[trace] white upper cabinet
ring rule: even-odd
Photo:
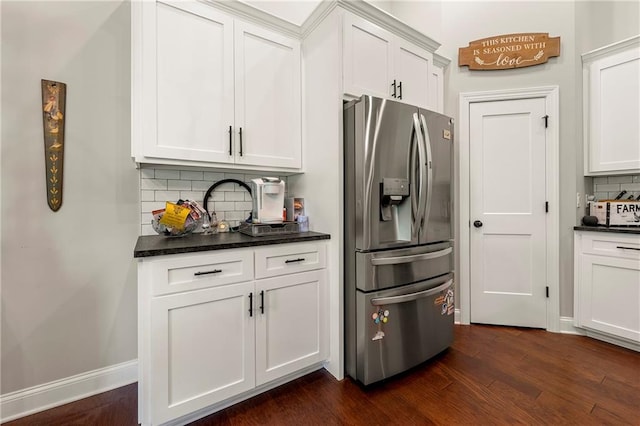
[[[434,67],[432,53],[364,19],[345,12],[344,19],[344,52],[343,59],[344,93],[353,96],[367,94],[392,99],[427,108],[437,110],[437,98],[430,90],[431,75]]]
[[[301,89],[300,42],[245,23],[236,22],[235,31],[235,56],[236,78],[235,89],[236,101],[235,105],[236,151],[236,163],[257,166],[299,168],[301,164]]]
[[[640,172],[640,94],[640,36],[635,37],[582,55],[583,65],[585,158],[585,175],[614,174],[626,174]]]
[[[350,14],[344,14],[344,52],[343,56],[344,72],[344,92],[354,96],[359,96],[365,93],[386,98],[392,96],[391,86],[394,74],[393,35],[389,32],[363,19]]]
[[[132,152],[136,161],[149,163],[217,167],[242,167],[246,169],[301,169],[301,65],[299,40],[244,22],[209,5],[193,1],[179,2],[137,2],[132,5],[134,18],[133,51],[134,56],[133,95],[133,123]]]
[[[143,153],[146,157],[211,162],[229,162],[233,160],[229,137],[229,126],[234,124],[233,20],[228,16],[197,5],[183,4],[180,9],[157,2],[156,11],[156,62],[149,61],[146,78],[156,76],[157,98],[154,106],[151,100],[147,106],[146,120],[157,121],[154,131],[144,135]],[[153,49],[153,42],[149,39],[149,47]]]

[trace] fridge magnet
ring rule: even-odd
[[[44,148],[45,156],[45,169],[47,196],[47,202],[51,210],[55,212],[59,210],[62,204],[63,174],[64,141],[66,94],[66,84],[64,83],[53,81],[41,79]]]
[[[389,311],[378,307],[378,310],[372,314],[372,319],[374,323],[378,326],[378,330],[372,339],[373,341],[380,340],[384,338],[385,334],[382,330],[382,324],[387,324],[389,316]]]

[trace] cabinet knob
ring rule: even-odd
[[[473,223],[474,227],[479,228],[483,226],[483,223],[479,220],[475,220]]]

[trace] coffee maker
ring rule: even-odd
[[[253,223],[262,223],[266,224],[283,222],[283,213],[285,189],[285,184],[283,180],[275,177],[264,177],[251,180],[252,198],[252,215]]]

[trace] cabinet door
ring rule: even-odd
[[[343,63],[344,93],[354,96],[360,96],[364,93],[384,98],[392,97],[392,84],[395,78],[397,83],[398,79],[394,75],[394,56],[393,35],[387,31],[359,17],[346,13],[344,17],[344,38]]]
[[[640,122],[638,118],[640,114],[640,46],[595,61],[588,66],[588,78],[586,116],[586,126],[588,141],[587,173],[634,173],[640,171]]]
[[[148,19],[143,23],[143,29],[147,35],[148,42],[144,44],[145,49],[155,49],[154,55],[144,51],[143,78],[154,82],[145,97],[145,119],[155,124],[154,128],[147,127],[144,136],[144,155],[149,157],[210,162],[232,162],[229,126],[233,126],[233,20],[228,16],[218,12],[206,5],[195,2],[180,2],[175,6],[156,2],[156,28],[145,27],[144,23],[153,24],[153,19]]]
[[[236,136],[235,159],[237,164],[274,167],[301,168],[301,74],[300,45],[298,41],[249,24],[236,21],[235,32],[235,107]]]
[[[404,102],[410,104],[433,110],[437,106],[433,104],[431,91],[435,89],[430,87],[430,72],[433,66],[432,64],[433,58],[431,53],[412,44],[402,39],[398,38],[396,42],[395,57],[395,76],[400,83],[398,90],[398,98]]]
[[[249,295],[253,290],[253,282],[244,283],[153,298],[151,302],[151,370],[150,375],[151,405],[151,423],[160,424],[190,413],[253,388],[255,384],[254,357],[254,321],[249,312]]]
[[[632,340],[640,343],[640,259],[630,259],[582,254],[581,259],[579,307],[580,325],[592,329]]]
[[[326,270],[320,270],[305,273],[288,275],[256,281],[257,308],[256,317],[256,385],[262,384],[322,361],[327,358],[327,324],[328,318]]]

